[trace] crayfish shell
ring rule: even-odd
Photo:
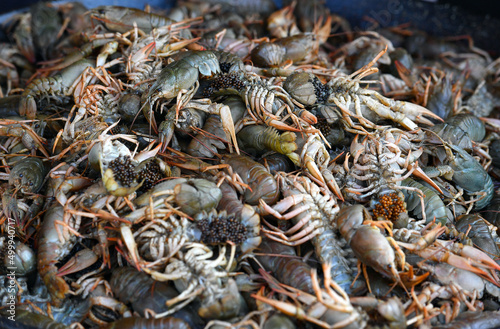
[[[190,216],[193,216],[202,211],[209,211],[217,206],[222,197],[222,193],[215,183],[204,179],[191,179],[186,182],[175,186],[174,189],[175,200],[183,212],[184,212]]]
[[[266,42],[261,44],[253,49],[251,53],[251,57],[254,64],[263,67],[272,67],[279,66],[284,60],[286,53],[285,49],[282,47],[273,43]]]
[[[204,179],[194,179],[179,178],[165,181],[156,185],[150,190],[134,200],[135,205],[139,207],[147,206],[152,198],[154,203],[159,198],[164,198],[173,194],[175,202],[182,212],[186,213],[189,216],[193,216],[202,211],[209,211],[215,208],[218,204],[222,197],[222,193],[215,183]]]
[[[295,100],[306,106],[312,106],[320,103],[325,103],[330,93],[328,87],[322,84],[314,74],[306,72],[294,72],[284,81],[283,87]]]
[[[42,187],[46,172],[45,166],[43,162],[39,158],[29,157],[16,162],[11,171],[9,178],[9,184],[15,187],[15,188],[19,188],[22,193],[37,193],[40,189]]]
[[[204,319],[230,319],[236,317],[240,311],[242,298],[239,292],[235,280],[230,277],[224,287],[224,294],[218,297],[214,296],[204,299],[197,313]]]

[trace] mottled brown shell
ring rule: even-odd
[[[254,65],[261,67],[268,67],[279,66],[283,62],[286,53],[284,48],[278,45],[271,43],[263,43],[253,49],[251,53],[251,58]]]
[[[246,156],[233,155],[224,157],[224,163],[229,164],[232,168],[250,188],[245,191],[244,196],[245,202],[251,205],[258,205],[260,199],[271,205],[277,202],[279,195],[279,189],[277,183],[272,174],[267,171],[266,167]]]
[[[314,84],[313,85],[312,81],[315,77],[313,74],[305,72],[293,72],[285,81],[283,87],[293,98],[302,104],[309,106],[316,104],[317,100]]]

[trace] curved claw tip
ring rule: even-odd
[[[162,142],[161,140],[159,145],[160,147],[160,152],[163,153],[165,152],[167,148],[167,144]]]
[[[90,266],[95,263],[98,259],[94,252],[88,249],[83,249],[77,253],[77,254],[58,270],[58,272],[56,275],[58,277],[78,272]]]

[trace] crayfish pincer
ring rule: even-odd
[[[370,266],[378,272],[390,278],[400,281],[399,275],[397,271],[395,262],[396,258],[388,238],[383,235],[378,228],[368,225],[362,225],[366,219],[370,220],[371,217],[365,207],[361,204],[357,204],[352,206],[341,209],[336,217],[336,221],[340,232],[349,244],[357,258],[366,265]]]
[[[476,210],[480,210],[488,205],[493,197],[494,191],[494,186],[493,181],[488,173],[474,157],[460,147],[446,142],[442,141],[442,146],[435,149],[436,154],[441,161],[443,165],[436,167],[427,167],[425,171],[428,176],[432,178],[441,175],[448,179],[449,177],[458,186],[462,188],[471,196],[477,196],[477,198],[473,199]]]

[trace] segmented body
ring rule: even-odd
[[[326,104],[331,91],[329,88],[322,84],[320,80],[312,73],[296,71],[289,76],[288,76],[283,85],[283,88],[298,102],[306,106],[312,106],[316,104]]]
[[[150,276],[131,267],[121,267],[113,270],[112,276],[110,282],[111,288],[117,299],[127,304],[131,304],[133,311],[138,313],[143,317],[147,310],[151,310],[158,314],[168,309],[166,302],[171,299],[176,297],[178,294],[177,290],[170,284],[153,280]],[[196,313],[192,311],[190,307],[186,307],[172,314],[175,317],[184,320],[193,328],[202,325],[203,321]]]
[[[247,184],[251,187],[245,191],[244,198],[245,202],[251,205],[255,205],[259,203],[259,200],[264,200],[266,203],[273,204],[278,200],[279,194],[278,186],[274,178],[263,165],[246,156],[232,155],[224,157],[223,162],[229,164],[235,173],[239,175],[245,184]]]
[[[316,37],[311,33],[305,33],[277,39],[272,42],[266,42],[262,43],[253,49],[251,53],[252,62],[256,65],[262,67],[270,67],[279,66],[286,61],[298,62],[304,59],[309,55],[311,55],[311,49],[313,49],[316,43]]]
[[[460,147],[468,151],[472,150],[472,141],[469,135],[459,127],[451,124],[445,123],[441,123],[434,126],[429,129],[437,134],[440,138],[447,142]],[[432,136],[428,136],[431,138],[432,140]]]
[[[112,124],[120,119],[120,115],[118,110],[119,106],[119,102],[122,96],[122,88],[119,82],[104,70],[99,70],[102,72],[97,71],[92,71],[92,77],[96,79],[98,78],[102,84],[95,84],[87,86],[82,94],[77,98],[76,102],[79,107],[77,114],[71,123],[71,132],[74,136],[74,125],[83,118],[94,115],[95,116],[100,115],[105,123]],[[87,78],[91,78],[89,74]]]
[[[135,23],[139,29],[147,33],[151,32],[153,28],[170,25],[176,22],[164,16],[143,11],[139,9],[117,6],[101,6],[92,9],[89,13],[93,19],[100,21],[105,25],[107,29],[117,32],[124,33],[133,29]]]
[[[144,82],[157,78],[162,69],[162,64],[161,60],[154,59],[150,58],[150,54],[154,47],[161,47],[161,41],[157,39],[155,40],[148,36],[147,37],[139,39],[137,43],[130,47],[130,53],[127,59],[125,70],[129,79],[129,83],[133,85],[140,92],[144,92],[147,90],[148,84]]]
[[[109,123],[107,124],[112,124],[116,122],[121,118],[121,114],[119,112],[119,101],[122,96],[120,91],[114,91],[116,92],[111,92],[104,94],[99,94],[98,100],[97,98],[95,105],[98,109],[99,113],[102,117],[104,122]]]
[[[208,116],[207,120],[205,121],[202,129],[203,131],[198,134],[192,139],[187,148],[186,152],[192,156],[214,158],[219,152],[217,151],[226,149],[225,144],[222,142],[226,137],[224,130],[223,130],[220,116],[213,114]]]
[[[400,147],[392,142],[391,133],[377,133],[373,135],[369,135],[359,144],[356,138],[351,145],[351,153],[353,157],[353,163],[347,174],[346,187],[344,190],[348,196],[358,201],[362,201],[373,195],[379,193],[383,188],[396,189],[401,185],[401,181],[410,175],[412,171],[400,167],[399,162],[405,162],[402,157]]]
[[[171,195],[176,204],[179,206],[181,211],[191,216],[196,214],[204,210],[209,211],[217,206],[222,196],[222,193],[215,183],[204,179],[194,179],[178,178],[159,183],[135,200],[135,204],[139,207],[148,207],[151,196],[154,202],[162,200],[164,195]]]
[[[187,243],[204,243],[210,245],[225,244],[229,242],[237,246],[238,253],[245,254],[256,248],[260,243],[261,239],[259,235],[260,227],[260,218],[253,208],[247,205],[241,205],[241,209],[236,213],[228,214],[224,211],[218,212],[213,209],[209,212],[202,211],[193,216],[194,223],[183,216],[168,215],[169,209],[154,201],[155,213],[154,217],[134,233],[140,255],[149,261],[160,261],[166,257],[171,257]]]
[[[423,193],[423,201],[422,200],[418,192],[406,189],[402,189],[402,193],[404,194],[408,211],[418,218],[422,220],[422,201],[424,205],[426,219],[426,223],[435,220],[443,224],[447,223],[448,219],[445,205],[437,193],[432,189],[410,178],[408,178],[402,181],[402,186],[405,186],[418,189]]]
[[[500,311],[478,311],[476,312],[468,311],[462,313],[455,318],[455,320],[445,325],[439,325],[433,327],[436,329],[472,329],[491,328],[495,328],[500,326]]]
[[[31,82],[25,89],[21,97],[21,100],[19,106],[19,114],[23,116],[25,115],[29,119],[34,119],[36,114],[36,108],[35,97],[44,96],[69,96],[72,91],[72,86],[77,79],[88,67],[92,67],[95,65],[94,61],[88,60],[80,60],[62,71],[61,73],[53,77],[43,78],[37,79]]]
[[[295,144],[296,136],[294,132],[288,132],[280,133],[276,128],[259,125],[251,125],[243,128],[237,133],[238,142],[245,150],[254,150],[261,155],[263,152],[271,150],[285,155],[296,151],[297,147],[296,142]]]
[[[311,277],[311,266],[297,256],[294,248],[268,239],[264,239],[259,248],[260,252],[269,255],[261,255],[256,257],[264,267],[266,271],[270,271],[277,280],[287,285],[291,286],[308,293],[313,294],[314,292]]]
[[[113,270],[112,276],[110,281],[110,285],[117,299],[127,304],[131,303],[132,309],[143,316],[147,308],[157,313],[164,311],[166,307],[165,302],[178,295],[177,291],[166,283],[162,282],[156,282],[144,272],[140,272],[133,268],[129,267],[121,267]]]
[[[128,75],[130,79],[130,83],[137,87],[137,91],[144,92],[148,89],[148,84],[144,83],[146,81],[152,80],[157,78],[161,72],[162,68],[162,61],[152,61],[148,63],[141,66],[137,65],[131,69]]]
[[[218,318],[220,319],[227,318],[231,318],[237,315],[240,309],[240,296],[236,284],[233,279],[228,279],[225,271],[218,269],[218,266],[224,264],[224,259],[208,260],[212,255],[212,252],[205,246],[195,244],[191,244],[189,247],[178,253],[175,258],[171,259],[163,273],[147,271],[146,272],[151,273],[153,279],[160,281],[174,280],[177,290],[182,293],[175,298],[176,302],[186,300],[193,300],[197,295],[202,303],[197,313],[203,318],[208,319]],[[172,313],[168,310],[165,315]]]
[[[207,96],[232,94],[238,95],[244,100],[250,115],[255,122],[261,122],[283,130],[298,130],[299,128],[295,122],[295,127],[288,126],[286,122],[279,121],[287,114],[291,115],[296,121],[297,115],[293,112],[295,108],[288,93],[280,86],[274,83],[273,79],[268,80],[264,80],[256,76],[248,76],[242,77],[236,74],[226,74],[214,78],[205,92]],[[315,116],[306,111],[299,111],[303,119],[310,123],[314,123],[317,121]]]
[[[190,326],[186,322],[182,320],[177,318],[171,317],[156,319],[149,319],[134,317],[129,317],[110,323],[105,329],[139,329],[190,329]]]
[[[260,44],[252,50],[251,54],[252,62],[256,65],[263,67],[271,67],[278,66],[285,61],[286,52],[285,48],[277,44],[269,42],[264,43]]]
[[[462,113],[450,117],[444,122],[458,127],[468,134],[472,141],[477,142],[481,142],[484,138],[486,134],[485,124],[476,116],[472,114]]]
[[[73,227],[78,229],[79,224],[75,222],[71,216],[69,222],[64,220],[65,213],[63,207],[59,205],[55,205],[46,212],[41,229],[38,236],[38,251],[37,255],[38,263],[38,271],[46,286],[52,298],[52,304],[56,306],[60,305],[66,294],[69,290],[69,286],[62,277],[57,276],[58,268],[57,270],[56,263],[69,254],[72,245],[76,240],[76,236],[63,229],[61,225],[55,222],[66,222]],[[59,241],[58,230],[63,230],[64,242]]]
[[[355,272],[355,267],[347,257],[349,253],[346,249],[346,244],[336,234],[337,227],[335,221],[335,217],[339,210],[337,203],[334,197],[321,191],[318,186],[305,177],[298,177],[293,180],[285,176],[279,175],[281,190],[285,199],[276,204],[273,208],[276,212],[283,214],[280,219],[284,219],[286,215],[285,211],[289,208],[289,212],[294,212],[294,210],[305,209],[296,215],[291,217],[293,228],[284,233],[288,235],[295,233],[299,228],[303,233],[308,232],[305,238],[291,236],[283,240],[279,239],[277,240],[283,243],[293,245],[304,242],[310,238],[315,249],[315,253],[321,264],[332,263],[331,272],[332,279],[336,281],[345,291],[350,292]],[[272,239],[277,239],[273,236],[268,233],[267,236]]]
[[[148,260],[153,261],[159,260],[167,256],[171,256],[177,252],[179,248],[187,242],[195,240],[194,233],[194,227],[187,218],[173,215],[164,218],[165,209],[159,205],[155,210],[155,214],[156,218],[140,228],[134,233],[139,252],[141,256]]]
[[[224,182],[220,185],[220,189],[222,193],[222,197],[217,207],[218,210],[225,210],[229,213],[236,214],[240,213],[243,207],[243,204],[240,199],[237,192],[230,184]]]
[[[259,162],[265,165],[273,175],[280,171],[284,172],[288,172],[293,171],[295,167],[292,161],[286,156],[282,154],[278,153],[273,153],[266,155],[259,160]]]

